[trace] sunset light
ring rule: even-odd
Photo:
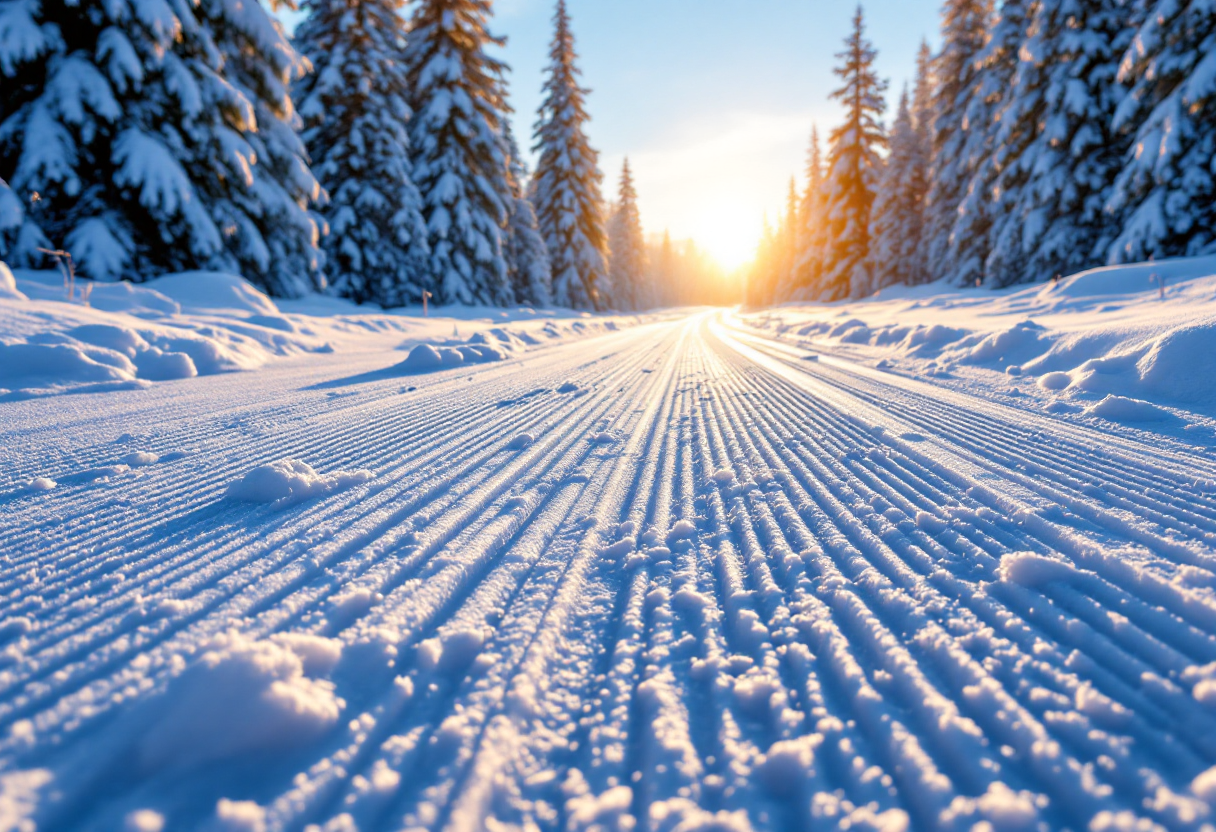
[[[0,0],[0,832],[1216,832],[1216,0]]]

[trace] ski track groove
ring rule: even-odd
[[[425,377],[320,383],[300,365],[271,376],[270,389],[306,393],[269,405],[228,377],[209,382],[231,397],[204,411],[186,386],[166,388],[167,422],[118,395],[121,431],[144,437],[101,442],[80,405],[65,405],[60,434],[29,403],[12,411],[29,419],[3,481],[46,475],[65,483],[48,494],[0,493],[0,620],[34,619],[30,632],[0,638],[0,748],[0,773],[45,765],[60,776],[57,795],[39,815],[48,828],[80,832],[120,828],[126,811],[159,799],[180,816],[223,796],[171,769],[137,780],[112,763],[136,754],[141,713],[165,697],[193,654],[232,628],[261,641],[296,632],[337,640],[344,653],[333,677],[346,707],[327,734],[267,769],[247,794],[265,807],[265,829],[306,832],[346,812],[361,832],[407,828],[473,832],[495,822],[545,830],[579,830],[599,798],[629,789],[623,800],[643,831],[682,813],[743,813],[755,829],[822,829],[826,816],[858,824],[905,813],[914,829],[939,828],[959,795],[979,796],[997,782],[1038,795],[1046,824],[1084,829],[1101,810],[1122,811],[1172,830],[1197,829],[1176,806],[1193,776],[1216,763],[1216,712],[1194,698],[1185,672],[1216,657],[1216,567],[1216,498],[1194,490],[1212,466],[1179,446],[1106,433],[833,359],[814,363],[713,313],[533,350],[520,359]],[[351,490],[284,507],[253,507],[222,499],[224,488],[246,471],[284,456],[307,460],[323,472],[370,468],[375,478]],[[189,455],[92,481],[81,478],[135,449]],[[1010,557],[1057,561],[1059,570],[1025,585],[1003,576]],[[793,774],[765,759],[806,747],[812,761]],[[523,431],[537,438],[527,448],[509,447]],[[583,393],[555,392],[572,379]]]

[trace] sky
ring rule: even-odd
[[[811,126],[817,122],[823,135],[841,119],[840,107],[827,98],[838,82],[831,71],[850,27],[855,3],[836,0],[568,0],[584,83],[591,91],[588,101],[591,143],[600,151],[606,199],[615,194],[623,159],[628,155],[635,174],[643,222],[648,232],[670,231],[674,239],[692,239],[730,270],[751,260],[766,214],[773,220],[781,212],[791,175],[802,180]],[[550,37],[553,0],[497,0],[492,30],[509,39],[503,55],[512,68],[510,84],[517,136],[531,137]],[[868,0],[865,4],[868,34],[879,54],[877,69],[891,83],[888,95],[892,113],[902,85],[914,77],[916,51],[923,38],[936,45],[941,0]]]

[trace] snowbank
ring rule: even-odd
[[[793,305],[743,317],[742,322],[811,348],[856,359],[878,358],[878,368],[950,383],[1019,387],[1012,395],[1031,393],[1044,398],[1047,410],[1128,423],[1166,423],[1174,420],[1172,409],[1216,416],[1216,256],[1090,270],[1052,283],[999,291],[955,289],[939,285],[912,288],[894,287],[861,302]],[[1060,407],[1060,401],[1076,403],[1070,408]]]
[[[213,272],[193,272],[165,276],[143,284],[79,282],[74,303],[68,301],[59,271],[10,270],[0,262],[0,401],[60,394],[146,388],[152,384],[223,373],[254,370],[277,358],[334,353],[409,350],[409,356],[391,369],[402,376],[506,360],[536,346],[608,332],[645,320],[638,316],[597,316],[565,310],[455,308],[442,310],[442,317],[425,317],[413,309],[385,311],[335,298],[317,296],[278,304],[238,276]],[[89,287],[83,300],[81,286]]]

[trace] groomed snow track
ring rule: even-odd
[[[49,830],[356,829],[682,830],[957,829],[1197,829],[1214,822],[1216,718],[1216,468],[1210,456],[1168,439],[1111,432],[1017,410],[759,339],[717,312],[535,351],[505,363],[415,378],[365,374],[378,367],[286,362],[256,374],[198,379],[143,391],[0,405],[4,459],[0,482],[0,828]],[[226,489],[253,468],[290,457],[324,472],[370,470],[370,481],[314,499],[258,505],[225,498]],[[127,469],[120,461],[136,450],[160,457]],[[20,486],[35,476],[59,482],[51,491]]]

